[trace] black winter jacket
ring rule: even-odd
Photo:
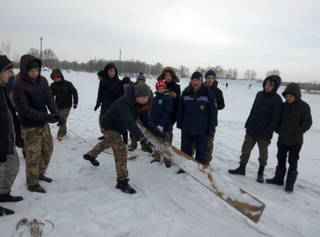
[[[308,130],[309,130],[312,125],[312,119],[310,107],[308,104],[301,99],[301,94],[299,85],[295,83],[290,83],[287,87],[283,93],[284,98],[288,94],[294,95],[296,99],[293,103],[284,102],[283,109],[281,116],[280,125],[278,131],[279,135],[278,140],[281,144],[286,145],[298,145],[303,144],[303,134]]]
[[[279,123],[282,107],[282,101],[281,97],[276,93],[280,85],[281,81],[276,79],[276,76],[274,80],[275,86],[272,92],[268,93],[263,90],[257,93],[256,97],[245,125],[247,135],[254,137],[258,139],[266,140],[270,140],[272,138],[273,134]],[[263,83],[263,88],[265,87],[266,79]]]

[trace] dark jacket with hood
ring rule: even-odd
[[[48,117],[48,107],[51,113],[57,113],[57,109],[49,86],[47,81],[44,77],[39,74],[38,78],[34,80],[30,79],[27,74],[27,67],[29,63],[36,60],[40,67],[40,73],[41,71],[41,61],[33,56],[31,55],[25,55],[21,57],[20,66],[20,73],[21,77],[17,79],[13,89],[13,98],[18,112],[19,118],[23,127],[41,127],[45,125]]]
[[[104,113],[109,109],[114,102],[122,96],[124,92],[121,81],[118,77],[118,73],[117,69],[114,64],[111,63],[107,65],[106,66],[104,70],[106,72],[101,75],[103,78],[100,82],[99,84],[98,95],[95,109],[101,106],[101,112]],[[108,75],[108,70],[110,69],[113,68],[116,70],[116,74],[114,78],[110,78]]]
[[[135,102],[134,91],[134,85],[130,85],[126,90],[126,93],[110,107],[110,108],[103,116],[102,127],[106,130],[114,130],[123,135],[128,129],[132,136],[139,140],[145,136],[143,134],[137,125],[136,120],[140,119],[144,126],[152,133],[157,136],[161,136],[159,129],[152,123],[149,115],[151,107],[151,100],[145,105],[140,105]]]
[[[225,105],[223,94],[223,93],[218,87],[218,81],[217,83],[216,79],[211,87],[209,87],[212,91],[215,96],[217,105],[217,109],[220,110],[224,109]]]
[[[13,154],[15,145],[22,148],[23,140],[21,137],[20,130],[20,125],[14,106],[9,98],[8,93],[6,87],[0,85],[0,155],[6,155]]]
[[[177,84],[179,81],[179,79],[176,74],[173,68],[169,67],[166,67],[158,78],[157,80],[164,80],[165,76],[165,74],[169,72],[172,76],[173,77],[171,82],[169,83],[166,82],[168,90],[176,93],[177,97],[175,98],[173,98],[173,110],[170,121],[171,121],[172,126],[177,120],[177,116],[179,105],[181,93],[181,89],[179,84]]]
[[[55,98],[56,104],[59,109],[68,109],[72,107],[72,104],[77,105],[78,105],[78,93],[76,89],[70,81],[65,80],[63,75],[60,69],[53,69],[51,75],[52,80],[54,75],[58,75],[62,78],[60,81],[51,83],[50,87],[53,95]]]
[[[156,95],[153,99],[151,113],[151,118],[153,122],[156,126],[160,126],[164,128],[164,131],[168,131],[171,127],[171,123],[170,119],[173,111],[173,100],[169,93],[160,93],[156,92],[155,95]]]
[[[183,134],[192,135],[207,135],[212,132],[214,132],[217,124],[217,110],[215,106],[214,107],[215,100],[214,96],[211,90],[206,86],[203,83],[199,90],[196,92],[193,91],[193,87],[191,85],[186,88],[181,95],[180,104],[178,115],[177,127],[181,129]]]
[[[303,144],[303,135],[312,125],[312,119],[310,107],[308,104],[301,99],[301,93],[299,85],[295,83],[290,83],[282,94],[285,98],[286,94],[294,95],[296,99],[293,103],[284,102],[283,106],[283,110],[281,116],[280,125],[278,131],[279,135],[278,140],[281,144],[290,146],[291,145],[298,145]]]
[[[272,80],[275,84],[273,91],[268,93],[263,90],[258,92],[245,125],[247,135],[254,137],[258,139],[266,140],[270,140],[272,138],[273,134],[279,123],[281,113],[282,105],[282,101],[281,97],[276,93],[281,83],[281,78],[277,76],[269,76],[264,80],[263,84],[263,88],[264,88],[267,80]]]

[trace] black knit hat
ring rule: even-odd
[[[134,96],[135,98],[139,97],[143,97],[151,95],[150,94],[150,88],[145,84],[141,84],[134,86]]]
[[[30,62],[29,62],[27,66],[27,71],[29,71],[33,69],[40,69],[40,66],[38,60],[34,60]]]
[[[207,80],[208,76],[213,76],[216,80],[216,75],[215,71],[211,70],[210,70],[206,72],[205,77]]]
[[[13,62],[8,59],[6,55],[0,55],[0,73],[1,73],[10,68],[13,67]]]
[[[191,77],[191,81],[193,79],[197,79],[202,81],[202,77],[203,79],[202,74],[203,73],[201,73],[198,71],[197,71],[193,73]]]
[[[131,82],[131,81],[130,77],[127,76],[122,79],[122,84],[130,84]]]

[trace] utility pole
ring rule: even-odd
[[[121,64],[122,64],[121,61],[122,54],[122,50],[120,48],[119,53],[119,70],[121,75],[121,69],[122,71]]]
[[[42,61],[42,44],[43,38],[41,35],[40,40],[40,58]]]

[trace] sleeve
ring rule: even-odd
[[[213,94],[211,93],[210,92],[208,96],[209,102],[208,113],[209,119],[208,117],[209,125],[209,133],[214,132],[215,128],[217,125],[217,109],[215,105],[215,98]]]
[[[73,99],[73,103],[74,105],[78,105],[78,94],[77,90],[71,82],[70,81],[69,88],[71,95],[72,93]]]
[[[256,95],[255,99],[252,106],[248,117],[245,123],[245,128],[247,128],[248,124],[251,119],[252,113],[253,113],[253,109],[257,100],[257,98],[259,94],[259,91]]]
[[[38,121],[42,121],[46,120],[47,117],[47,113],[41,112],[30,107],[28,99],[25,94],[25,93],[23,89],[19,83],[17,83],[14,85],[13,92],[13,96],[14,102],[19,113],[20,113],[25,117]],[[51,95],[51,91],[49,89],[50,93]]]
[[[159,124],[160,126],[165,127],[170,123],[170,119],[172,114],[173,108],[173,98],[172,100],[171,96],[166,96],[166,98],[164,102],[164,110],[162,111],[162,115]]]
[[[218,110],[221,110],[225,108],[225,103],[223,95],[223,92],[219,89],[218,88],[218,92],[216,96],[218,97],[216,97],[218,108]]]
[[[50,86],[51,91],[54,98],[56,95],[54,86],[53,82]]]
[[[271,116],[271,120],[269,122],[268,126],[264,132],[262,138],[267,140],[271,139],[273,133],[276,129],[278,127],[281,116],[282,106],[282,101],[280,97],[276,102],[274,106],[273,107]]]
[[[184,108],[183,95],[180,98],[179,103],[177,117],[177,128],[181,129],[182,128],[182,124],[184,112]]]
[[[100,107],[102,100],[103,91],[102,84],[103,81],[100,81],[98,89],[98,91],[96,103],[96,107]]]
[[[48,98],[47,101],[47,106],[49,109],[51,113],[57,113],[57,107],[55,102],[54,99],[52,92],[46,79],[44,78],[43,77],[44,82],[44,86],[46,90]]]
[[[304,113],[303,113],[301,121],[300,130],[304,133],[311,128],[312,124],[312,119],[311,110],[309,105],[308,104]]]

